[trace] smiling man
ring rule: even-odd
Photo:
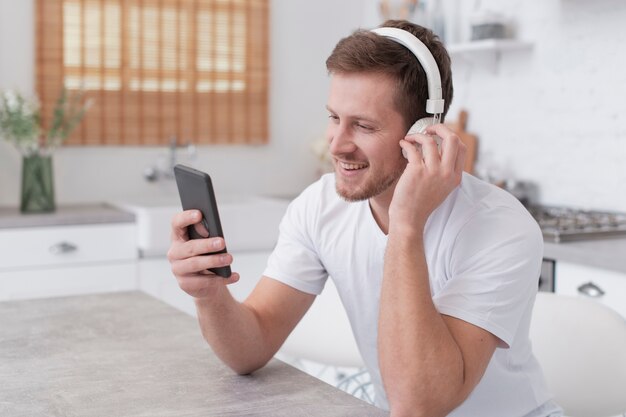
[[[394,90],[394,80],[384,74],[352,73],[336,73],[332,78],[327,108],[330,114],[327,136],[330,140],[330,150],[333,160],[336,174],[335,179],[337,193],[347,201],[360,201],[379,196],[386,192],[390,200],[394,185],[403,173],[406,163],[399,150],[399,139],[406,135],[406,123],[395,109],[393,97],[389,92]]]
[[[462,172],[466,152],[457,135],[441,124],[430,126],[424,134],[406,134],[416,120],[426,117],[427,81],[425,72],[411,51],[396,42],[369,31],[359,31],[340,41],[326,62],[332,80],[327,106],[329,117],[327,135],[336,172],[322,177],[291,203],[280,226],[279,240],[261,280],[246,301],[238,304],[225,286],[240,279],[235,272],[228,280],[213,276],[205,269],[231,264],[231,255],[207,255],[225,247],[221,239],[188,240],[186,227],[201,220],[198,211],[186,211],[174,217],[172,246],[168,255],[180,287],[195,298],[201,330],[216,354],[236,372],[247,373],[260,368],[272,357],[324,287],[325,280],[332,278],[345,306],[357,342],[375,388],[377,405],[391,410],[391,416],[537,417],[560,416],[560,408],[550,401],[539,365],[532,354],[528,333],[542,255],[542,237],[535,222],[516,199],[500,189]],[[449,56],[440,41],[427,29],[402,21],[387,21],[383,26],[404,29],[422,41],[432,53],[441,75],[445,114],[453,95]],[[434,136],[443,139],[439,148]]]

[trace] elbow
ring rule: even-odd
[[[231,366],[231,368],[236,374],[240,376],[244,376],[249,375],[258,369],[259,368],[232,368]]]
[[[428,396],[420,398],[419,394],[415,395],[408,395],[401,398],[396,398],[395,401],[389,398],[390,408],[390,417],[445,417],[454,409],[464,401],[456,397],[454,398],[444,395],[431,392]]]
[[[398,407],[390,407],[390,417],[443,417],[447,416],[450,411],[449,409],[443,410],[439,407],[433,407],[426,405],[419,405],[411,406],[407,405]]]
[[[402,408],[394,406],[390,406],[390,417],[414,417],[420,415],[425,415],[423,414],[417,414],[415,410],[410,409],[406,408]]]
[[[245,363],[227,363],[228,366],[237,374],[241,376],[248,375],[252,373],[265,366],[269,360],[264,360],[264,361]]]
[[[437,412],[431,407],[424,405],[415,404],[415,405],[410,404],[406,403],[407,404],[401,404],[390,407],[390,417],[436,417],[440,416],[443,417],[448,413]]]

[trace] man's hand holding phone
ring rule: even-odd
[[[196,298],[202,298],[209,297],[225,285],[237,281],[239,277],[231,272],[232,256],[227,252],[215,195],[210,177],[207,173],[179,164],[174,167],[174,172],[183,211],[172,218],[172,242],[168,255],[174,275],[178,278],[179,287]]]
[[[218,268],[232,265],[233,257],[228,253],[216,253],[225,250],[225,243],[223,237],[208,237],[208,232],[202,223],[202,213],[198,210],[187,210],[175,215],[171,222],[171,245],[167,255],[173,273],[176,277],[180,288],[194,298],[208,298],[214,295],[226,285],[239,281],[239,273],[233,273],[227,278],[223,278],[210,271],[209,268]],[[190,239],[188,230],[191,225],[202,238]]]

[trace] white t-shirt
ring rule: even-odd
[[[538,285],[543,248],[542,235],[536,223],[519,202],[509,193],[465,173],[461,183],[430,216],[425,227],[424,240],[431,292],[435,306],[440,313],[455,317],[485,329],[499,338],[502,343],[495,352],[482,379],[467,399],[449,416],[482,417],[525,416],[550,399],[539,364],[532,353],[528,335],[532,309]],[[378,364],[377,345],[377,328],[384,255],[388,237],[379,228],[371,212],[368,201],[346,202],[336,194],[334,174],[328,174],[310,186],[291,203],[281,223],[278,244],[269,259],[264,275],[311,294],[320,294],[328,276],[332,278],[346,310],[361,354],[372,378],[378,406],[388,409]]]

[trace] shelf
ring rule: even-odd
[[[533,44],[530,42],[507,39],[486,39],[488,40],[473,41],[464,43],[452,44],[447,46],[447,49],[450,55],[456,55],[465,53],[480,52],[494,52],[498,53],[507,51],[531,49]]]
[[[497,72],[497,68],[499,67],[502,53],[513,51],[531,50],[534,44],[530,42],[508,39],[486,39],[488,40],[473,41],[464,43],[452,44],[446,46],[446,47],[451,58],[459,57],[463,60],[473,61],[477,59],[481,62],[483,54],[493,54],[494,58],[494,72]]]

